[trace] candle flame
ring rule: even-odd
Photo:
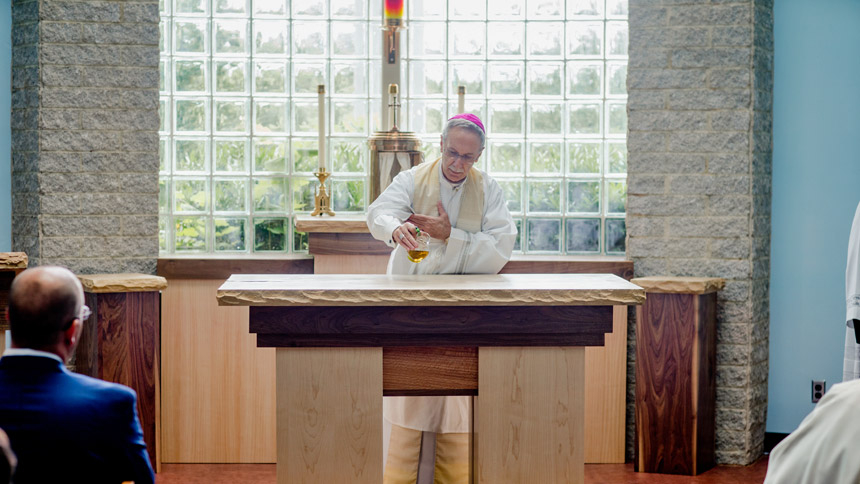
[[[403,10],[404,0],[385,0],[385,4],[384,8],[385,12],[385,19],[398,19],[402,18],[403,14]]]

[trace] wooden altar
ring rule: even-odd
[[[506,274],[484,275],[387,276],[383,275],[233,275],[218,291],[219,305],[250,306],[250,332],[256,333],[258,346],[276,347],[277,440],[278,482],[374,483],[382,480],[382,395],[455,394],[477,395],[475,412],[474,471],[475,483],[579,483],[583,481],[584,346],[602,346],[605,334],[612,331],[613,306],[642,304],[644,290],[612,274]],[[402,369],[433,378],[402,378]],[[383,357],[393,348],[397,359]],[[454,364],[429,365],[434,361]]]

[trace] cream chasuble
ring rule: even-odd
[[[857,403],[860,399],[860,380],[835,384],[824,396],[794,431],[778,444],[770,454],[767,472],[764,484],[781,484],[814,483],[829,484],[856,483],[860,482],[860,459],[858,459],[857,444],[860,433],[860,421],[857,417]]]
[[[497,274],[509,259],[516,239],[516,227],[507,209],[501,188],[492,178],[473,167],[462,183],[450,183],[441,173],[441,161],[424,163],[397,175],[392,183],[368,209],[368,226],[374,237],[395,248],[389,261],[387,274]],[[470,397],[390,397],[384,399],[384,416],[392,423],[411,429],[441,433],[460,433],[469,431]],[[452,227],[448,241],[433,239],[430,244],[430,253],[424,261],[416,264],[408,260],[405,250],[391,240],[392,232],[413,213],[437,216],[437,201],[442,201]]]

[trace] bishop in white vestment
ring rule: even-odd
[[[506,205],[501,187],[485,173],[473,167],[484,149],[483,125],[475,115],[465,114],[450,118],[442,135],[442,157],[435,161],[427,161],[397,175],[390,185],[368,209],[367,223],[372,235],[395,249],[390,256],[387,274],[497,274],[510,258],[517,236],[516,227]],[[468,472],[468,448],[462,456],[470,427],[470,397],[449,396],[445,397],[389,397],[384,400],[384,416],[394,427],[390,442],[384,482],[388,484],[423,482],[417,469],[422,441],[426,441],[422,433],[436,433],[435,483],[463,483],[463,471]],[[416,226],[430,235],[429,254],[421,263],[413,263],[407,257],[407,250],[416,248]],[[445,442],[457,442],[449,447]]]

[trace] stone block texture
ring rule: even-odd
[[[31,265],[60,264],[80,273],[123,272],[155,273],[158,252],[158,231],[159,27],[158,3],[154,0],[106,1],[13,0],[13,9],[12,97],[13,250],[27,252]]]
[[[704,0],[629,0],[628,135],[628,257],[634,260],[636,276],[668,275],[723,277],[728,283],[718,298],[717,400],[716,404],[717,462],[723,464],[749,464],[762,453],[767,401],[769,271],[772,129],[773,55],[773,0],[718,1]],[[633,374],[629,372],[628,406],[632,406]]]

